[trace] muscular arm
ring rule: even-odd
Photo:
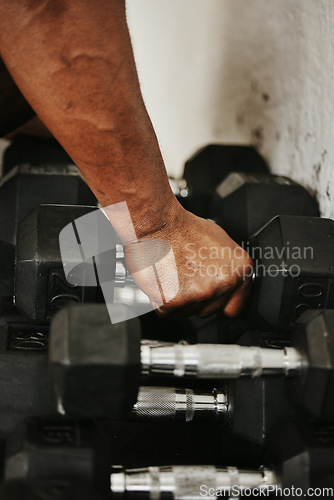
[[[160,226],[164,210],[173,210],[175,201],[170,189],[155,135],[141,96],[126,22],[124,0],[100,0],[97,4],[89,0],[14,0],[0,2],[0,48],[4,61],[24,95],[45,124],[68,152],[80,169],[100,202],[104,206],[126,200],[131,212],[137,219],[137,237]],[[155,185],[159,185],[159,196],[157,192]],[[159,203],[151,203],[159,197]]]
[[[60,0],[0,0],[0,48],[3,59],[12,76],[25,97],[45,124],[77,164],[102,206],[127,201],[137,237],[141,238],[151,236],[168,240],[172,245],[179,274],[180,290],[175,300],[167,308],[184,308],[188,312],[197,311],[204,315],[222,307],[227,314],[235,314],[240,308],[246,295],[247,285],[232,269],[231,258],[221,258],[215,265],[226,264],[227,271],[223,277],[213,276],[191,277],[186,267],[185,244],[192,243],[193,250],[203,246],[229,247],[233,251],[237,246],[224,231],[213,224],[198,218],[182,209],[171,191],[156,137],[141,95],[126,21],[124,0]],[[128,234],[126,221],[119,217],[114,220],[110,219],[126,243],[133,234]],[[232,264],[240,266],[251,263],[245,253]],[[166,281],[170,278],[166,268]],[[200,263],[195,259],[195,268]]]

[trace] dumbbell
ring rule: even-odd
[[[238,467],[191,466],[159,467],[127,471],[114,465],[111,469],[112,462],[107,449],[106,439],[91,422],[62,419],[40,419],[36,418],[27,420],[14,431],[7,441],[5,467],[5,481],[44,482],[48,480],[83,480],[88,487],[97,491],[103,500],[115,496],[137,497],[141,493],[144,499],[163,492],[163,498],[184,498],[186,490],[190,498],[198,498],[200,493],[206,498],[204,486],[222,488],[236,486],[247,488],[267,488],[275,486],[282,488],[292,487],[306,489],[313,487],[330,486],[330,480],[333,476],[334,445],[332,429],[310,429],[298,424],[291,423],[283,428],[273,440],[273,444],[265,460],[265,466],[254,469],[239,470]],[[323,441],[326,435],[327,442]]]
[[[129,499],[144,498],[150,498],[154,495],[157,500],[163,499],[170,500],[186,498],[190,500],[205,499],[232,498],[232,494],[239,499],[238,493],[243,490],[249,498],[255,490],[261,491],[261,495],[268,496],[270,491],[275,493],[275,487],[280,488],[279,480],[273,469],[261,467],[253,470],[244,470],[234,466],[224,467],[199,465],[180,465],[178,466],[153,466],[145,468],[127,469],[113,467],[111,477],[111,489],[113,497],[118,499],[125,498]]]
[[[129,413],[124,416],[127,420],[131,420],[143,422],[181,422],[185,423],[196,422],[201,422],[205,425],[219,424],[227,435],[231,433],[261,448],[276,427],[288,419],[296,418],[301,414],[287,398],[283,380],[266,378],[253,380],[245,379],[226,382],[218,381],[220,389],[203,390],[181,387],[151,386],[141,386],[138,390],[137,400]]]
[[[59,234],[65,225],[95,209],[91,206],[71,205],[67,206],[59,205],[42,205],[33,209],[21,222],[18,227],[17,237],[15,270],[14,301],[18,310],[35,323],[47,324],[52,314],[68,302],[92,302],[104,300],[98,287],[89,287],[75,286],[67,282],[64,274],[59,245]]]
[[[69,349],[69,370],[64,376],[60,389],[67,392],[51,397],[52,381],[48,364],[48,336],[45,328],[37,328],[26,324],[6,324],[3,320],[0,325],[0,391],[2,395],[0,402],[0,437],[6,435],[17,423],[21,418],[36,415],[55,415],[57,405],[58,411],[63,412],[65,408],[74,414],[81,415],[85,412],[95,416],[147,420],[149,414],[154,420],[184,420],[213,419],[223,423],[228,419],[233,422],[232,426],[235,433],[261,444],[270,429],[277,420],[294,411],[286,401],[285,392],[280,380],[270,381],[259,379],[254,381],[240,380],[237,385],[218,391],[195,391],[179,388],[140,388],[138,397],[138,388],[134,382],[137,378],[137,368],[133,369],[129,366],[129,360],[138,347],[138,340],[130,335],[128,347],[123,344],[129,336],[122,326],[126,324],[113,325],[120,334],[119,351],[114,351],[117,366],[103,364],[98,354],[100,347],[91,336],[92,349],[90,354],[97,365],[87,364],[86,351],[76,351],[76,345]],[[93,315],[103,316],[102,306],[92,310]],[[251,383],[251,401],[244,401],[250,393],[247,383]],[[56,367],[56,376],[61,376],[62,367]],[[107,336],[112,334],[107,324],[104,328]],[[69,407],[65,397],[72,398]],[[129,399],[137,405],[132,409]],[[244,409],[245,405],[248,409],[246,420]],[[225,394],[228,390],[229,397],[228,403]],[[232,406],[241,410],[231,411]],[[81,318],[87,320],[85,313]]]
[[[112,226],[102,211],[88,206],[54,205],[41,205],[33,210],[19,225],[17,237],[15,280],[15,303],[18,309],[34,323],[46,324],[55,312],[68,302],[102,302],[105,296],[106,302],[130,303],[135,316],[154,310],[148,298],[135,283],[126,268],[123,247]],[[166,255],[171,246],[164,241],[155,239],[143,241],[141,247],[143,254],[149,258],[153,255],[158,261]],[[70,259],[63,265],[60,244],[60,233],[62,233],[62,249]],[[93,255],[88,255],[91,247],[95,249]],[[65,276],[64,269],[69,269]],[[148,264],[154,266],[155,262]]]
[[[334,268],[332,264],[332,257],[334,250],[334,220],[316,217],[296,216],[277,216],[251,237],[246,249],[253,259],[255,265],[251,271],[253,284],[251,296],[246,310],[248,319],[253,327],[266,331],[288,332],[294,321],[307,309],[334,309],[334,295],[332,291],[332,284],[334,276]],[[190,264],[189,270],[201,276],[209,275],[218,277],[225,272],[214,264],[214,259],[229,258],[233,269],[233,253],[225,248],[211,247],[201,247],[201,254],[197,256],[191,248],[186,256]],[[238,271],[241,277],[250,277],[249,269]],[[198,258],[200,266],[193,270],[191,266],[191,261]],[[211,255],[207,268],[206,259]]]
[[[209,499],[250,497],[255,498],[263,496],[284,497],[316,496],[324,498],[333,495],[334,473],[334,448],[333,429],[314,429],[300,425],[296,422],[291,422],[278,432],[272,442],[273,451],[270,450],[266,459],[267,464],[256,469],[240,469],[236,466],[230,467],[185,465],[171,466],[159,466],[127,470],[120,466],[113,468],[110,481],[112,496],[119,499],[153,498],[157,500],[168,499],[173,500],[186,498],[190,500],[196,500],[200,498]]]
[[[330,264],[332,230],[330,222],[310,221],[305,217],[319,217],[319,211],[317,203],[307,190],[290,179],[282,176],[275,176],[263,173],[234,172],[229,174],[217,188],[213,203],[211,217],[226,230],[229,235],[246,249],[259,264],[253,277],[259,274],[252,300],[250,315],[254,326],[263,329],[285,330],[297,318],[300,311],[308,307],[334,307],[326,282],[326,273],[330,283],[332,270]],[[309,254],[298,258],[294,263],[293,249],[310,249],[309,245],[316,245],[314,259]],[[289,268],[296,270],[296,265],[300,264],[301,272],[299,283],[294,279],[285,279],[289,273]],[[206,175],[205,165],[198,162],[198,169],[194,169],[200,180]],[[261,227],[277,215],[282,215],[276,222],[267,223],[267,229],[261,231]],[[261,256],[256,253],[257,246],[262,250],[268,248],[268,252]],[[218,255],[219,249],[208,249],[207,254]],[[216,275],[217,271],[210,261],[212,275]],[[276,275],[272,276],[269,269],[274,269]],[[320,286],[317,278],[324,277]],[[287,216],[302,216],[304,218],[292,218]],[[327,235],[323,231],[327,225]],[[313,259],[315,265],[310,270]],[[303,276],[307,270],[309,277]],[[204,149],[203,158],[207,155]],[[205,265],[205,257],[201,263]]]
[[[13,295],[14,259],[17,225],[31,210],[42,203],[87,204],[96,205],[96,199],[74,165],[52,165],[44,164],[36,166],[25,164],[20,164],[11,169],[6,176],[1,179],[0,184],[0,257],[2,264],[2,268],[0,280],[0,296],[8,296]]]
[[[1,500],[102,500],[96,491],[90,485],[85,478],[63,479],[59,478],[55,479],[51,478],[45,479],[19,480],[9,481],[0,486],[0,496]]]
[[[4,318],[0,318],[0,438],[6,435],[17,423],[22,418],[35,415],[57,415],[57,406],[51,391],[52,387],[48,360],[49,342],[49,327],[32,325],[22,318],[17,317],[9,322]]]
[[[212,218],[211,207],[211,201],[216,187],[232,172],[241,172],[259,174],[268,172],[268,168],[264,160],[253,147],[247,146],[224,145],[212,144],[204,147],[197,151],[185,164],[183,179],[170,179],[171,187],[182,205],[188,210],[201,217],[208,218]]]
[[[166,460],[172,463],[186,461],[191,457],[195,462],[203,457],[203,452],[199,448],[200,443],[204,443],[203,436],[218,438],[214,425],[210,430],[202,429],[202,436],[198,436],[202,426],[196,424],[184,431],[184,425],[152,424],[146,425],[133,422],[119,423],[108,422],[98,423],[62,418],[31,418],[20,424],[8,438],[4,462],[4,474],[6,483],[13,484],[42,485],[48,482],[69,481],[83,482],[91,492],[93,488],[98,492],[100,500],[110,498],[110,474],[112,465],[122,463],[128,467],[137,464],[144,467],[147,463],[148,452],[152,460],[162,463]],[[212,446],[204,456],[209,463],[213,458],[212,448],[217,448],[217,455],[221,458],[220,446]],[[146,429],[144,437],[142,429]],[[100,431],[102,426],[105,434]]]
[[[33,493],[37,490],[38,485],[57,484],[61,494],[67,492],[67,488],[72,487],[75,494],[80,484],[84,484],[91,493],[95,492],[96,498],[104,499],[110,497],[110,457],[106,437],[95,424],[89,421],[78,421],[70,419],[48,418],[28,418],[20,423],[12,432],[7,439],[4,469],[4,478],[6,483],[17,484],[17,488],[31,485]],[[45,496],[37,498],[49,498],[50,490]],[[56,499],[63,499],[62,495]]]
[[[14,322],[9,323],[1,317],[0,325],[0,438],[6,435],[17,423],[21,419],[27,416],[56,414],[56,406],[50,392],[51,388],[48,366],[48,330],[44,327],[36,328],[25,321],[19,322],[19,318]]]
[[[334,295],[331,290],[334,276],[334,268],[332,264],[332,257],[334,250],[334,220],[314,217],[290,216],[280,216],[275,218],[250,238],[250,242],[248,250],[255,262],[253,278],[254,284],[249,305],[248,314],[254,326],[263,330],[272,331],[288,331],[291,324],[307,309],[334,309]]]
[[[36,167],[48,165],[54,167],[61,167],[74,164],[72,160],[66,152],[54,138],[33,136],[25,134],[18,134],[13,137],[3,153],[2,162],[2,176],[7,175],[11,169],[19,165],[26,164]]]
[[[222,227],[234,241],[241,245],[245,244],[252,235],[257,232],[260,228],[277,215],[312,216],[319,217],[319,208],[316,201],[305,188],[287,177],[267,174],[254,174],[243,172],[233,172],[216,188],[213,198],[212,215],[216,223]]]
[[[275,374],[279,382],[285,377],[291,378],[292,399],[314,416],[326,420],[334,420],[334,389],[332,385],[332,374],[334,367],[333,331],[334,310],[316,311],[306,311],[295,324],[291,339],[293,347],[276,348],[265,348],[257,346],[199,344],[191,345],[141,341],[140,322],[134,319],[117,325],[111,325],[105,305],[73,305],[58,312],[51,324],[49,353],[56,393],[66,413],[88,411],[87,416],[92,416],[90,412],[126,412],[136,401],[140,375],[214,379],[251,377],[251,381],[241,380],[239,386],[255,383],[255,378],[272,380]],[[91,388],[92,395],[87,398],[81,396]],[[90,404],[95,395],[96,401],[92,408]],[[252,344],[252,333],[247,341]]]
[[[239,243],[243,242],[263,225],[276,215],[298,215],[319,216],[319,209],[317,203],[307,190],[290,179],[282,176],[270,175],[266,164],[254,148],[247,146],[215,145],[208,145],[198,151],[186,162],[183,179],[169,179],[173,191],[185,208],[204,218],[212,218],[227,231],[229,235]]]
[[[224,424],[230,422],[233,432],[261,445],[269,430],[279,421],[298,412],[294,405],[287,398],[284,380],[280,378],[268,377],[253,379],[241,379],[234,382],[225,383],[220,391],[204,390],[199,391],[177,387],[140,387],[140,376],[148,374],[163,375],[165,362],[163,354],[157,356],[154,368],[149,359],[148,351],[157,352],[172,349],[171,362],[173,362],[173,350],[177,351],[178,347],[166,344],[140,342],[139,319],[134,319],[119,324],[111,325],[106,308],[101,305],[73,305],[63,309],[52,319],[50,338],[50,369],[58,411],[63,414],[88,418],[106,418],[117,419],[132,418],[143,420],[156,419],[192,421],[201,418],[217,420]],[[182,345],[180,345],[180,363],[169,372],[175,380],[182,370]],[[188,362],[188,368],[191,362],[195,371],[195,355]],[[221,383],[217,372],[217,381],[220,387]]]
[[[324,420],[334,421],[334,387],[332,383],[334,368],[334,310],[308,310],[303,313],[295,324],[291,335],[283,341],[281,337],[276,335],[249,332],[243,335],[235,345],[197,344],[193,345],[177,344],[156,345],[141,342],[141,370],[144,375],[196,378],[201,379],[233,379],[243,377],[251,378],[272,376],[292,378],[291,383],[286,385],[292,400],[314,417]]]

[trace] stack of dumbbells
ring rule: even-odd
[[[247,308],[239,318],[211,317],[207,318],[161,319],[153,313],[111,324],[112,305],[105,306],[100,284],[69,283],[66,279],[59,244],[61,230],[97,208],[95,199],[72,162],[56,143],[17,137],[5,153],[0,191],[1,316],[0,321],[0,379],[1,499],[97,499],[120,498],[165,499],[236,498],[244,496],[333,496],[334,477],[334,221],[320,217],[317,203],[306,189],[286,177],[269,174],[267,166],[253,148],[236,146],[207,146],[186,163],[184,179],[170,182],[182,205],[199,216],[212,219],[250,252],[255,261],[252,294]],[[114,267],[124,272],[115,252]],[[118,243],[118,254],[124,266],[124,256]],[[119,279],[119,289],[130,285]],[[129,306],[117,303],[114,310]]]

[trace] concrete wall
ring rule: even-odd
[[[334,217],[334,178],[331,174],[334,155],[334,1],[327,0],[128,0],[128,19],[144,96],[160,142],[169,172],[176,175],[181,173],[185,159],[202,144],[213,142],[255,144],[269,162],[274,172],[289,175],[317,193],[323,215]]]

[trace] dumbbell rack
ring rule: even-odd
[[[104,450],[111,451],[111,492],[113,496],[125,498],[139,497],[152,499],[171,498],[185,494],[189,500],[196,497],[195,493],[205,480],[217,485],[229,486],[236,484],[252,487],[280,485],[282,471],[277,472],[273,463],[271,443],[272,433],[261,440],[251,438],[253,434],[247,431],[237,433],[229,421],[233,412],[228,408],[226,379],[244,377],[239,385],[238,394],[234,393],[234,405],[239,397],[245,401],[265,393],[268,399],[272,390],[282,391],[285,374],[303,369],[303,358],[298,350],[289,345],[289,332],[270,335],[261,334],[261,348],[234,344],[240,333],[240,323],[222,319],[200,325],[192,319],[180,321],[157,318],[152,314],[141,319],[142,335],[151,340],[141,345],[141,371],[142,383],[137,401],[126,419],[117,421],[104,418],[96,421],[103,440]],[[72,452],[76,461],[89,460],[95,445],[94,437],[86,430],[92,423],[80,418],[75,424],[66,420],[63,406],[50,389],[52,381],[49,377],[47,353],[50,328],[47,321],[34,323],[18,312],[8,299],[9,286],[1,299],[0,339],[0,386],[9,388],[1,392],[0,403],[4,408],[0,422],[3,480],[26,480],[27,469],[39,489],[51,492],[58,480],[65,478],[70,481],[80,479],[81,497],[94,498],[97,478],[84,477],[82,470],[74,468],[73,477],[61,467],[61,461],[73,465]],[[10,170],[0,185],[0,198],[8,180],[31,175],[36,179],[55,174],[77,178],[75,167],[61,165],[53,168],[19,166],[15,172]],[[190,172],[192,163],[196,165],[205,162],[205,150],[188,162],[186,179],[178,183],[179,195],[190,210],[195,191]],[[316,429],[318,447],[326,441],[326,461],[334,449],[334,434],[331,427],[322,423]],[[221,343],[214,351],[204,344],[190,345],[198,335],[204,324],[207,332]],[[316,419],[303,411],[289,409],[278,423],[283,424],[284,418],[315,423]],[[273,385],[266,387],[257,378],[259,370],[270,377],[278,373],[282,374]],[[246,428],[253,425],[250,414],[240,412],[232,418],[239,419],[238,428]],[[254,160],[255,169],[264,174],[265,166],[261,159],[255,160],[248,148],[242,153]],[[85,194],[79,204],[91,205],[93,198],[86,185],[82,190]],[[20,418],[28,418],[24,431],[13,431]],[[54,450],[62,450],[62,459],[54,462]],[[57,463],[55,476],[47,464],[50,456],[50,464]],[[58,203],[74,203],[79,200],[66,201],[61,195]],[[194,203],[194,212],[199,211],[199,196]],[[237,152],[231,150],[225,154],[230,160]],[[226,334],[227,326],[234,332],[232,338]],[[98,474],[98,481],[105,482],[106,475]],[[45,201],[37,199],[35,204],[50,202],[46,195]],[[225,360],[225,373],[221,369],[223,356]],[[23,456],[28,457],[29,467],[24,464]],[[31,199],[29,206],[33,210],[35,201]],[[106,491],[104,486],[100,493],[102,498]],[[203,353],[200,364],[197,353]],[[165,375],[173,376],[173,384]],[[218,180],[224,182],[227,173]],[[185,388],[184,376],[189,376]],[[285,433],[292,440],[291,431]],[[208,200],[208,191],[202,195]],[[17,196],[25,196],[19,190]],[[7,452],[3,451],[7,440]],[[326,462],[320,465],[326,469]]]

